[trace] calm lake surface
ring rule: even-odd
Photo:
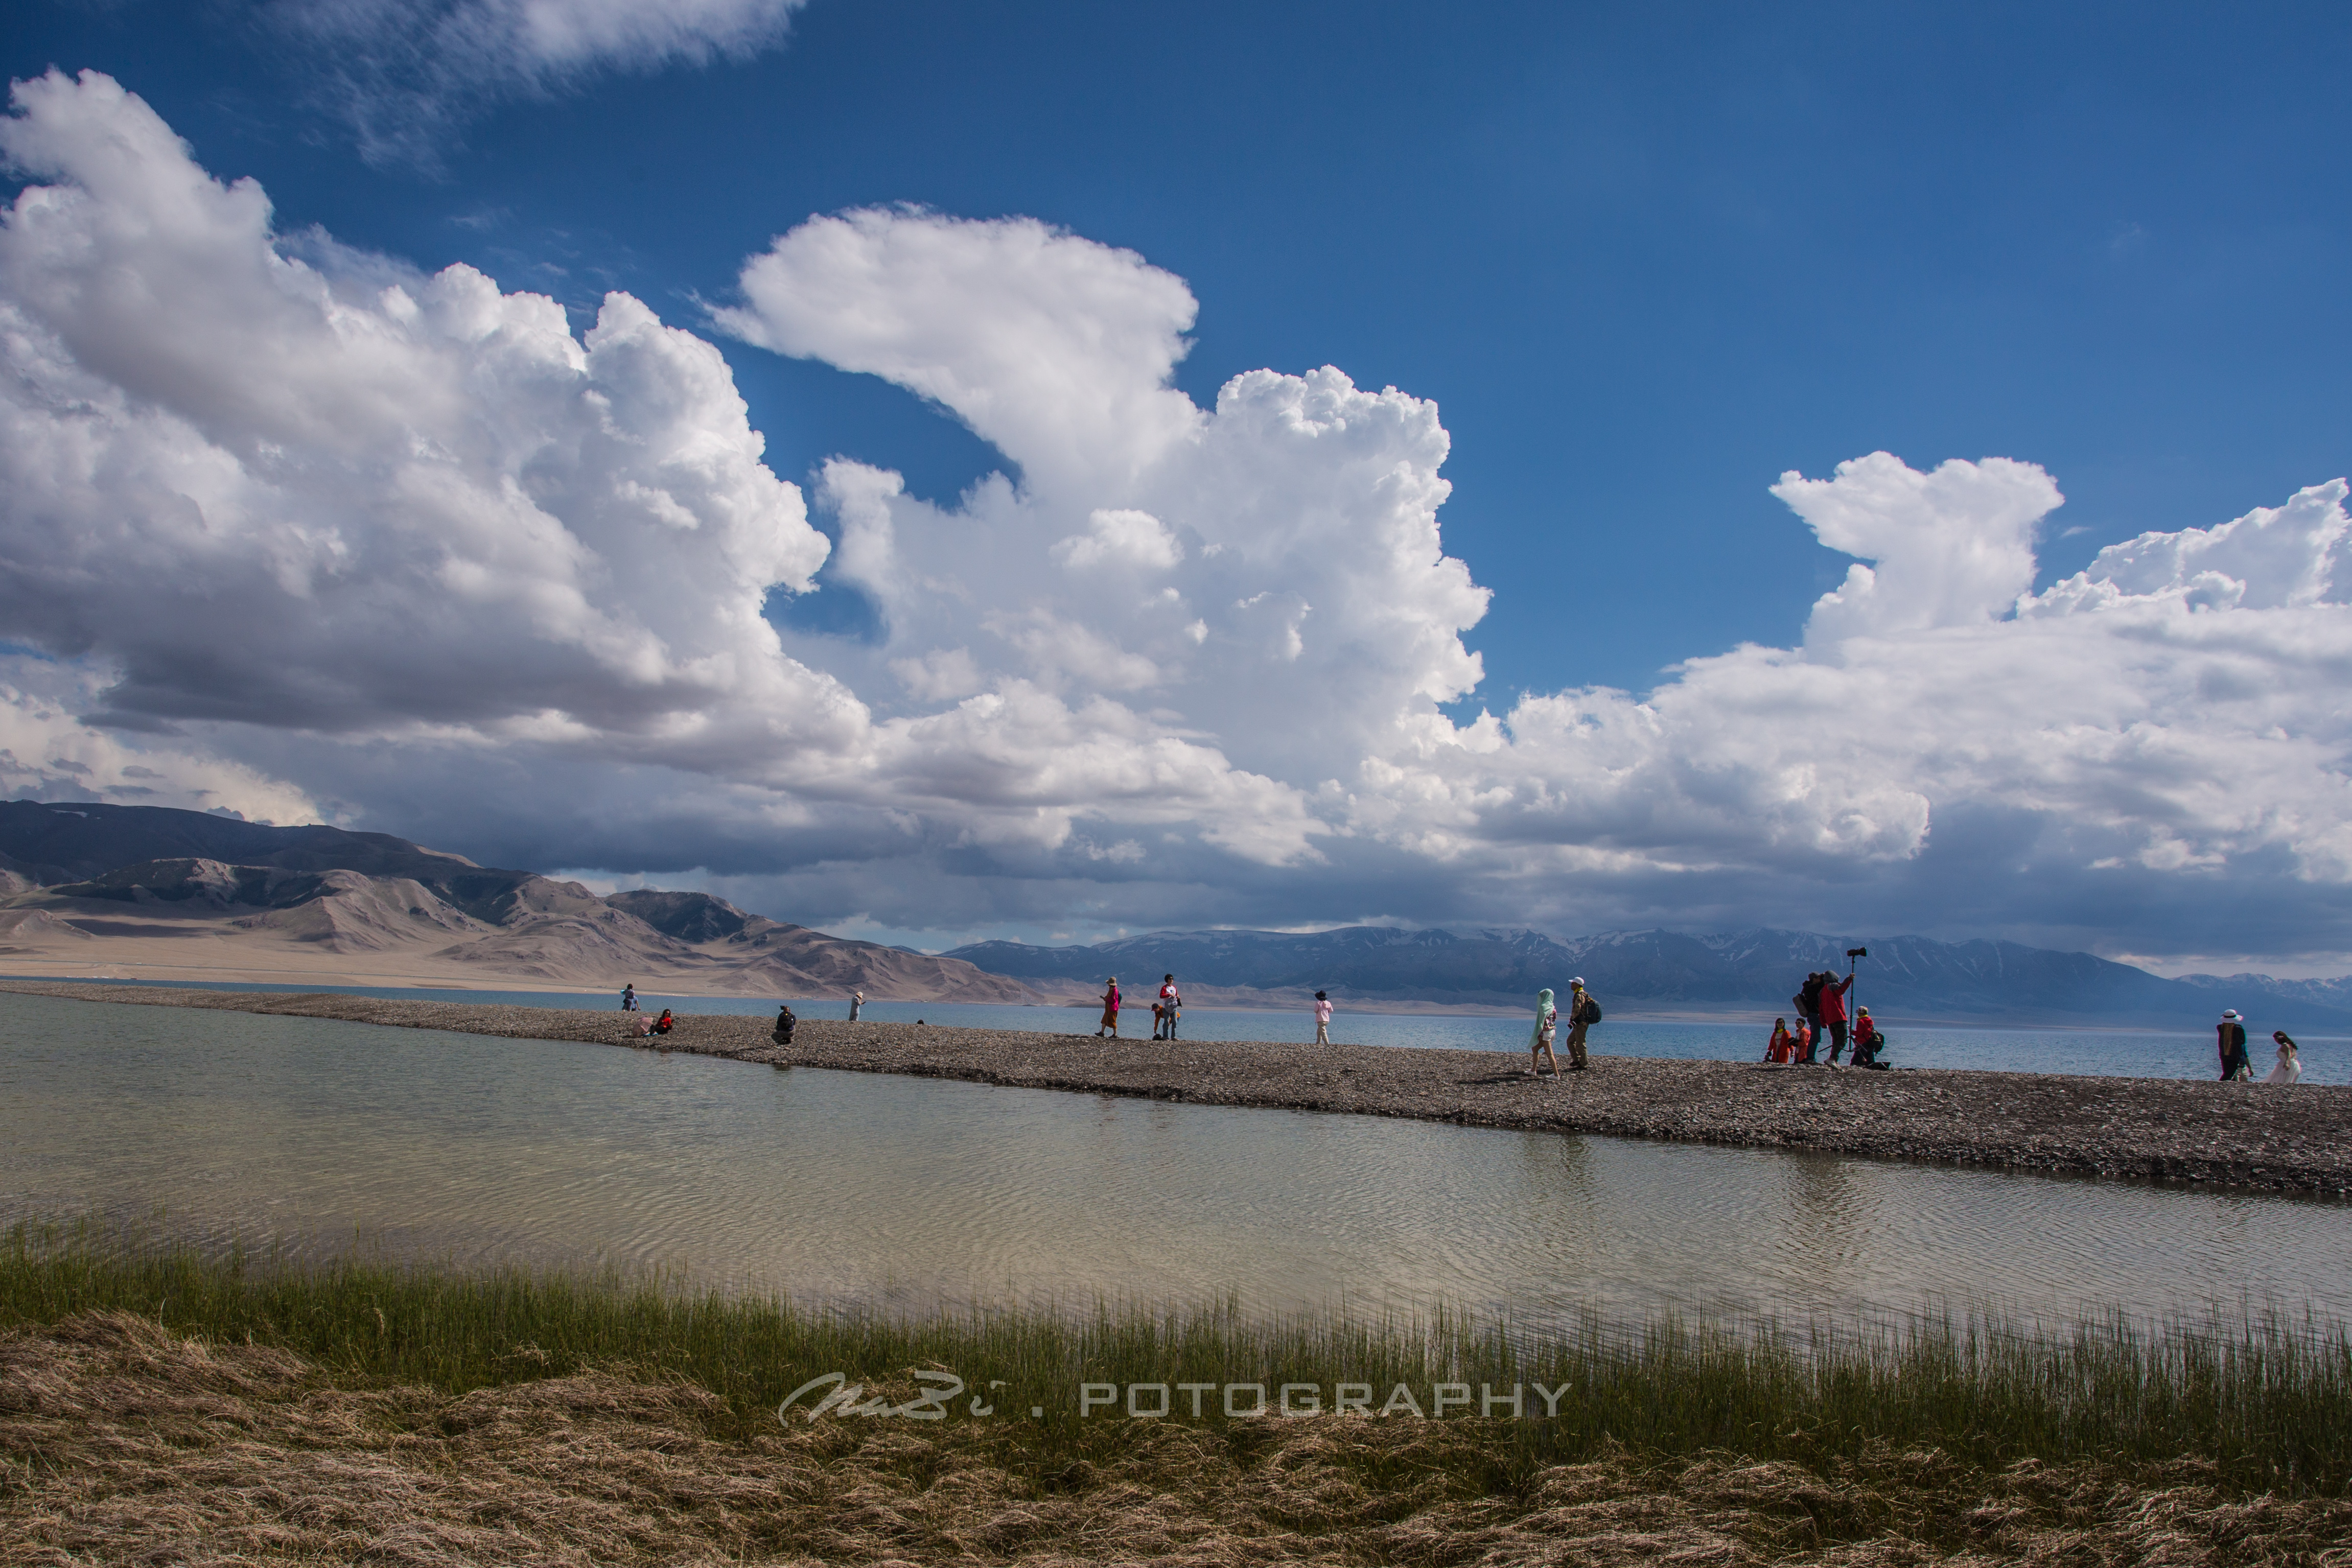
[[[2177,1031],[1903,1026],[1889,1028],[1893,1046],[1885,1058],[1897,1066],[2205,1079],[2218,1076],[2218,1058],[2210,1029]],[[1721,1060],[1761,1060],[1770,1023],[1612,1017],[1592,1030],[1592,1049],[1598,1054]],[[1402,1047],[1525,1051],[1532,1022],[1532,998],[1528,1018],[1338,1012],[1332,1036],[1342,1042]],[[1099,1009],[937,1002],[869,1002],[862,1016],[877,1020],[1093,1034]],[[206,988],[261,992],[335,991],[356,995],[547,1007],[613,1009],[615,994],[233,984]],[[1181,1027],[1187,1039],[1312,1041],[1314,1022],[1306,1011],[1187,1009]],[[839,998],[683,998],[646,991],[646,1004],[684,1013],[772,1014],[777,999],[788,999],[803,1018],[845,1019],[847,1004]],[[2296,1033],[2306,1082],[2352,1083],[2352,1040]],[[2249,1048],[2259,1078],[2274,1061],[2267,1024],[2251,1019]],[[1123,1017],[1123,1033],[1149,1041],[1151,1023],[1148,998]]]
[[[364,1025],[0,994],[0,1217],[110,1215],[199,1239],[337,1251],[353,1244],[467,1263],[605,1261],[814,1300],[896,1303],[1196,1300],[1234,1291],[1248,1310],[1464,1304],[1539,1322],[1593,1310],[1631,1319],[1669,1309],[1846,1317],[1987,1302],[2052,1321],[2116,1310],[2151,1316],[2270,1306],[2352,1319],[2352,1205],[1794,1155],[1509,1132],[1382,1119],[1152,1103]]]

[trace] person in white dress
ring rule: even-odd
[[[2273,1038],[2276,1047],[2276,1064],[2262,1082],[2272,1084],[2293,1084],[2299,1080],[2301,1067],[2297,1045],[2283,1031],[2274,1030]]]

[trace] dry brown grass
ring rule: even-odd
[[[0,1564],[856,1563],[1706,1563],[2182,1565],[2304,1564],[2352,1568],[2352,1500],[2231,1496],[2207,1467],[2016,1466],[1990,1474],[1927,1452],[1872,1451],[1830,1474],[1721,1454],[1660,1465],[1624,1453],[1541,1469],[1506,1494],[1463,1496],[1468,1447],[1507,1440],[1477,1422],[1388,1424],[1340,1417],[1265,1422],[1253,1442],[1196,1427],[1144,1427],[1106,1459],[1039,1473],[1024,1464],[1017,1432],[966,1426],[932,1431],[834,1421],[740,1439],[720,1399],[694,1386],[600,1372],[448,1396],[422,1389],[338,1387],[319,1366],[279,1349],[202,1344],[129,1313],[93,1313],[0,1338]]]

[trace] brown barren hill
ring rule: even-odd
[[[646,989],[721,995],[843,996],[861,988],[873,999],[1035,1002],[1040,995],[1020,981],[984,973],[963,960],[930,956],[750,915],[706,894],[620,894],[606,900],[580,883],[465,866],[443,883],[334,869],[314,872],[237,865],[196,857],[138,862],[86,881],[36,887],[0,896],[0,974],[355,985],[425,985],[456,988]]]

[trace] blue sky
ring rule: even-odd
[[[800,359],[713,326],[750,259],[812,216],[908,203],[950,220],[1028,217],[1181,278],[1199,308],[1174,383],[1205,410],[1239,373],[1339,368],[1359,387],[1433,401],[1449,438],[1442,547],[1493,600],[1458,635],[1484,678],[1430,699],[1458,725],[1537,697],[1600,685],[1647,695],[1680,660],[1809,644],[1808,620],[1851,565],[1769,487],[1882,450],[1925,475],[1948,459],[2011,458],[2046,469],[2066,498],[2040,523],[2029,586],[2047,591],[2135,535],[2209,528],[2345,473],[2345,100],[2352,19],[2337,7],[1636,6],[992,6],[816,1],[703,62],[631,44],[551,65],[407,48],[436,19],[511,11],[490,0],[201,5],[15,0],[1,9],[11,78],[95,68],[145,101],[215,177],[259,181],[286,237],[311,227],[430,274],[454,262],[562,302],[582,332],[614,288],[723,352],[774,476],[809,494],[813,527],[839,539],[817,473],[836,454],[903,475],[908,494],[954,512],[967,486],[1023,462],[841,349]],[[2341,828],[2339,703],[2283,719],[2310,787],[2273,835],[2103,797],[2115,842],[2056,844],[2083,807],[2009,783],[1912,779],[1922,821],[1889,807],[1790,854],[1644,840],[1621,821],[1405,830],[1382,812],[1301,808],[1336,828],[1222,865],[1076,810],[1074,838],[1024,849],[949,814],[918,831],[923,861],[881,880],[929,890],[901,903],[858,879],[878,851],[765,850],[740,799],[699,809],[644,780],[645,757],[496,761],[537,779],[562,770],[570,814],[476,810],[482,756],[386,787],[366,747],[404,744],[185,702],[171,716],[204,750],[293,787],[346,818],[499,859],[530,854],[618,877],[691,872],[795,917],[916,938],[1109,930],[1169,918],[1290,924],[1370,918],[1589,926],[1615,920],[1961,923],[2132,955],[2335,956],[2352,946],[2330,842]],[[773,596],[793,658],[838,674],[885,641],[888,612],[833,553],[806,593]],[[2019,876],[2127,862],[2126,889],[2075,879],[2062,892],[1938,881],[1937,830],[2024,811]],[[1244,744],[1181,702],[1123,706],[1297,791],[1323,780]],[[2238,900],[2287,913],[2254,940],[2187,912]],[[141,659],[22,622],[11,634],[56,656]],[[690,775],[806,801],[809,791],[698,766]],[[1838,744],[1874,756],[1867,702]],[[1023,860],[1091,844],[1090,868]],[[1738,763],[1779,780],[1816,758]]]

